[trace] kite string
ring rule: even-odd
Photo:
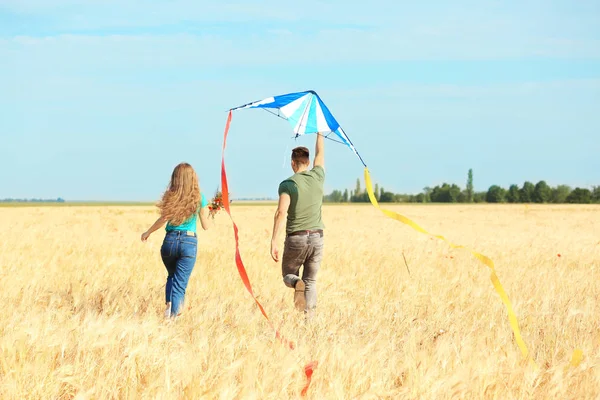
[[[284,337],[274,325],[267,315],[263,307],[254,294],[253,290],[240,254],[239,245],[239,230],[231,214],[230,207],[228,185],[224,157],[227,137],[232,117],[232,111],[230,110],[228,116],[224,134],[222,153],[221,174],[221,181],[223,205],[233,224],[236,250],[235,253],[235,260],[238,271],[244,285],[252,297],[271,327],[275,332],[277,338],[291,350],[295,349],[295,344]],[[312,361],[305,365],[304,370],[307,380],[305,385],[302,390],[301,395],[305,396],[309,388],[314,370],[318,365],[318,361]]]
[[[284,154],[283,153],[282,169],[285,168],[285,164],[288,156],[289,147],[289,143],[286,143],[286,148]]]

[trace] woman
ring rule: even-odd
[[[198,214],[203,229],[208,230],[208,202],[200,190],[197,176],[192,166],[187,163],[181,163],[173,170],[170,183],[161,200],[157,205],[160,211],[161,215],[156,221],[141,237],[142,242],[146,242],[151,233],[162,227],[166,223],[166,234],[161,247],[161,257],[168,273],[166,285],[166,303],[165,318],[180,316],[189,279],[195,264],[197,252],[197,235],[196,224]]]

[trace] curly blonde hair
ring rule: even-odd
[[[199,206],[201,197],[199,184],[197,174],[189,163],[180,163],[173,171],[168,188],[164,193],[157,205],[160,211],[162,217],[169,221],[173,225],[180,225],[196,213]]]

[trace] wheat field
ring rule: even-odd
[[[184,313],[174,324],[163,321],[165,270],[158,254],[164,231],[156,231],[145,244],[139,238],[158,216],[153,207],[54,207],[0,208],[1,334],[0,399],[298,399],[307,381],[303,369],[308,362],[318,361],[306,399],[597,399],[600,395],[600,206],[513,205],[389,206],[434,233],[487,255],[495,262],[497,273],[513,305],[524,340],[539,369],[524,360],[509,326],[506,309],[490,282],[490,270],[464,249],[452,249],[448,244],[388,218],[370,205],[328,205],[324,207],[326,253],[318,278],[318,314],[309,324],[293,309],[293,292],[283,285],[279,266],[268,255],[274,206],[233,205],[232,214],[239,227],[241,254],[255,293],[276,329],[296,346],[291,350],[280,342],[243,285],[234,262],[234,237],[230,218],[223,212],[217,215],[208,231],[199,231],[199,254],[188,288]],[[569,364],[574,349],[583,350],[583,360],[577,367]]]

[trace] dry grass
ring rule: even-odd
[[[326,223],[326,254],[319,277],[319,315],[313,324],[307,326],[293,309],[292,292],[281,283],[280,266],[271,260],[268,252],[274,207],[234,207],[232,213],[240,228],[242,255],[256,293],[276,327],[298,346],[292,351],[281,345],[243,286],[234,263],[234,245],[231,223],[226,214],[218,215],[212,229],[200,235],[198,260],[190,282],[184,317],[172,325],[162,322],[165,270],[158,255],[163,232],[156,232],[145,245],[138,238],[157,216],[151,207],[0,208],[0,296],[4,307],[0,317],[0,398],[5,399],[58,399],[63,398],[130,399],[282,399],[298,397],[305,380],[303,366],[312,359],[320,362],[307,397],[314,399],[435,399],[458,398],[512,399],[591,399],[600,397],[600,325],[600,207],[591,206],[418,206],[392,207],[457,244],[467,245],[491,257],[517,314],[525,342],[541,369],[536,371],[523,361],[509,327],[506,310],[489,281],[489,270],[465,250],[452,250],[448,245],[386,218],[371,206],[328,206],[323,210]],[[576,368],[568,366],[574,348],[583,349],[584,361]],[[405,252],[411,275],[407,272],[401,253]]]

